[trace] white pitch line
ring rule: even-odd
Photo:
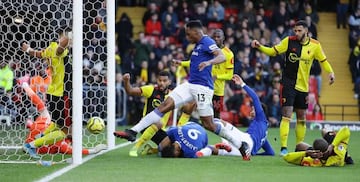
[[[44,177],[36,181],[37,182],[47,182],[52,180],[57,177],[58,177],[71,170],[77,167],[82,164],[71,164],[72,165],[70,165],[59,170]],[[105,150],[93,155],[89,155],[83,158],[82,165],[83,164],[88,161],[99,155],[101,155],[110,151],[123,147],[127,146],[127,145],[131,144],[131,142],[127,142],[122,144],[121,144],[114,147],[113,149],[109,150]]]

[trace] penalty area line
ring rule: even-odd
[[[52,180],[56,178],[77,167],[81,165],[81,164],[70,164],[70,165],[59,170],[44,177],[38,180],[35,181],[37,182],[47,182]],[[128,142],[121,144],[114,147],[113,149],[109,150],[105,150],[93,155],[89,155],[83,158],[82,164],[86,163],[88,161],[96,157],[96,156],[104,154],[108,152],[119,148],[124,147],[131,144],[131,142]]]

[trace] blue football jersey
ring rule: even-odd
[[[265,143],[268,144],[267,141],[267,133],[268,123],[267,118],[262,108],[261,103],[258,97],[254,91],[249,87],[246,85],[242,88],[244,88],[248,95],[252,98],[255,111],[255,117],[248,128],[247,132],[248,132],[253,140],[254,143],[252,151],[252,155],[256,155],[258,151],[262,148],[264,148],[264,150],[269,150],[268,145],[264,145]]]
[[[189,83],[197,84],[209,87],[209,88],[213,89],[213,81],[211,72],[212,70],[212,66],[208,66],[203,69],[205,70],[199,71],[199,64],[202,62],[208,61],[214,58],[213,51],[220,49],[216,44],[214,40],[209,37],[209,36],[206,35],[202,37],[202,39],[195,46],[191,54],[190,61],[190,74]]]
[[[187,124],[180,127],[170,127],[167,132],[168,137],[170,138],[171,142],[178,142],[180,145],[183,152],[183,157],[188,158],[196,158],[196,152],[206,147],[208,143],[208,139],[207,134],[204,128],[198,124],[192,122],[188,122]]]

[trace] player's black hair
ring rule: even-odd
[[[170,73],[167,71],[164,70],[159,72],[159,76],[166,76],[170,78]]]
[[[313,143],[313,146],[314,150],[318,150],[322,152],[325,152],[327,150],[328,146],[328,142],[322,138],[318,138],[320,139],[315,139]]]
[[[296,22],[295,25],[296,26],[303,26],[304,28],[308,28],[308,26],[306,22],[307,21],[301,20],[300,20]]]
[[[174,158],[175,156],[175,147],[174,145],[170,145],[165,147],[161,150],[161,157],[166,158]]]
[[[202,24],[200,20],[193,20],[189,21],[186,25],[187,28],[197,28],[202,29],[203,25],[202,27]]]
[[[225,36],[224,31],[221,29],[215,29],[213,33],[221,33],[223,37]]]

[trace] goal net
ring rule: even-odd
[[[108,79],[107,44],[107,27],[105,23],[107,15],[105,0],[84,0],[82,6],[82,24],[77,25],[83,29],[82,38],[78,39],[73,38],[73,42],[69,44],[68,53],[64,60],[64,89],[63,96],[58,100],[49,97],[48,89],[51,82],[58,81],[55,75],[62,74],[58,67],[53,60],[30,56],[29,52],[22,49],[23,43],[27,43],[32,49],[39,51],[44,50],[49,47],[52,42],[59,42],[60,34],[69,28],[73,28],[73,20],[74,16],[73,9],[73,0],[16,0],[10,1],[0,0],[0,68],[1,72],[0,81],[0,162],[35,162],[40,159],[30,157],[23,149],[23,144],[46,135],[46,128],[52,126],[45,124],[40,133],[29,140],[29,134],[42,115],[34,100],[26,90],[22,83],[27,82],[29,87],[48,108],[53,122],[63,122],[69,132],[64,139],[59,140],[55,137],[53,142],[45,142],[36,147],[41,160],[59,162],[71,158],[72,149],[74,140],[72,131],[75,123],[82,128],[76,131],[82,131],[81,139],[76,138],[77,141],[81,141],[82,152],[83,156],[93,152],[101,144],[108,144],[109,136],[111,131],[105,131],[99,134],[91,134],[86,129],[86,123],[89,118],[96,116],[101,117],[108,124],[108,100],[114,100],[115,94],[108,94],[109,84],[113,84],[112,79]],[[81,99],[81,113],[72,114],[75,99]],[[76,40],[80,40],[82,44],[82,55],[75,51]],[[74,76],[83,75],[80,83],[73,84]],[[12,72],[13,78],[5,77],[4,71],[8,71],[7,66]],[[54,102],[61,107],[50,110],[50,102]],[[82,89],[77,96],[73,95],[78,86]],[[81,65],[80,69],[73,70],[74,63]],[[5,88],[5,81],[11,88]],[[66,35],[71,37],[71,33]],[[81,121],[75,120],[80,118]],[[57,115],[53,113],[61,113]]]

